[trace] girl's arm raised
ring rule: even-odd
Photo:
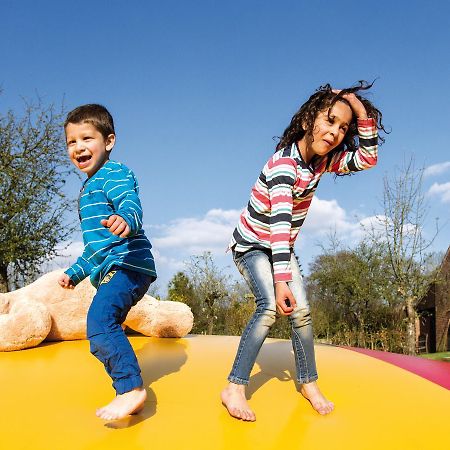
[[[377,162],[378,152],[378,132],[376,122],[373,118],[368,118],[366,109],[362,103],[355,94],[346,94],[341,96],[348,101],[357,120],[358,133],[359,139],[359,147],[356,152],[347,150],[338,152],[332,155],[331,159],[328,163],[327,168],[327,172],[343,173],[356,172],[368,169],[375,166]],[[336,94],[340,92],[339,90],[332,90]]]
[[[366,119],[357,119],[358,132],[359,138],[359,147],[356,152],[347,150],[337,152],[332,155],[331,159],[328,163],[327,172],[344,173],[356,172],[374,167],[376,165],[378,156],[378,135],[375,120],[371,118]]]

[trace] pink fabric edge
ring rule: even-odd
[[[384,361],[408,371],[450,390],[450,363],[412,356],[392,353],[360,348],[342,346],[341,348],[353,351]]]

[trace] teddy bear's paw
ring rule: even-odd
[[[37,302],[33,302],[21,299],[14,302],[10,308],[8,313],[0,314],[0,351],[13,351],[33,347],[41,343],[46,337],[51,329],[52,321],[50,314],[46,306]]]
[[[125,325],[134,330],[147,336],[160,337],[182,337],[189,333],[193,325],[193,315],[189,306],[181,302],[165,301],[159,301],[147,295],[133,307],[128,314]]]
[[[157,314],[152,324],[152,336],[159,337],[176,337],[178,338],[186,336],[191,330],[193,326],[193,315],[189,306],[181,302],[165,301],[161,301],[158,303]]]

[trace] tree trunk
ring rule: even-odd
[[[0,293],[4,293],[9,292],[9,288],[7,270],[7,266],[1,266],[0,264]]]
[[[416,355],[416,343],[415,322],[416,316],[412,298],[407,298],[406,301],[407,326],[407,355]]]
[[[207,333],[208,335],[212,335],[213,333],[214,322],[214,318],[212,315],[212,317],[208,319],[208,328]]]
[[[359,322],[358,342],[358,346],[362,348],[366,348],[366,343],[367,343],[366,339],[366,335],[365,324],[364,319],[360,319]]]

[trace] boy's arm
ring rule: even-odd
[[[359,140],[359,147],[356,152],[348,151],[342,151],[334,154],[328,164],[327,172],[343,173],[356,172],[370,168],[376,165],[378,153],[378,136],[376,124],[374,118],[369,118],[365,119],[357,119]]]
[[[68,275],[74,286],[78,284],[85,278],[90,275],[92,268],[93,270],[93,266],[84,256],[80,256],[77,260],[72,266],[67,269],[64,273]]]
[[[113,206],[115,214],[123,218],[129,227],[129,232],[127,236],[130,237],[138,233],[142,226],[142,209],[138,193],[139,189],[136,180],[131,171],[126,171],[121,169],[116,171],[111,171],[110,175],[103,187],[105,193],[108,200]]]

